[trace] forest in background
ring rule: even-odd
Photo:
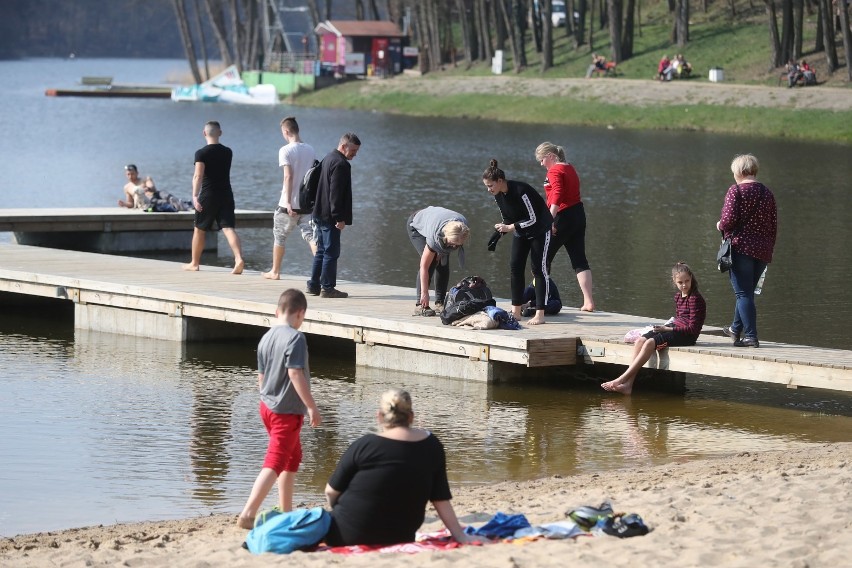
[[[288,7],[306,6],[314,22],[326,19],[385,19],[410,23],[411,44],[420,46],[420,70],[427,73],[449,65],[467,67],[489,62],[496,49],[503,50],[515,73],[534,66],[545,72],[554,65],[554,49],[590,53],[595,39],[610,59],[618,63],[631,60],[646,14],[660,13],[670,26],[667,42],[671,50],[684,51],[689,46],[691,26],[711,11],[726,17],[719,25],[739,26],[747,20],[763,38],[768,68],[780,66],[789,59],[800,59],[805,52],[823,58],[829,74],[845,66],[845,74],[852,80],[852,69],[844,62],[852,60],[852,33],[850,29],[848,0],[762,0],[638,0],[565,0],[567,12],[576,16],[555,29],[550,17],[554,0],[275,0]],[[0,57],[45,56],[112,57],[186,57],[198,79],[197,60],[219,60],[246,68],[254,67],[264,49],[260,27],[265,0],[76,0],[70,3],[56,0],[1,0],[3,17],[0,23]]]

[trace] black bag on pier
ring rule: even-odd
[[[445,299],[444,308],[439,315],[444,325],[448,325],[464,317],[475,313],[489,306],[496,306],[496,302],[493,298],[485,280],[478,276],[468,276],[462,280],[451,289]]]

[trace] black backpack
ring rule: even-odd
[[[443,324],[448,325],[464,317],[475,313],[489,306],[496,306],[496,302],[485,280],[478,276],[468,276],[462,280],[451,289],[445,298],[444,307],[440,315]]]
[[[321,162],[315,159],[312,167],[308,169],[300,184],[298,191],[299,201],[299,206],[298,213],[312,213],[315,204],[317,192],[322,170]]]

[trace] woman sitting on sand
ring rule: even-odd
[[[414,417],[410,396],[405,390],[393,389],[382,394],[377,419],[381,430],[380,434],[368,434],[355,441],[344,453],[325,490],[332,517],[331,527],[324,541],[330,546],[367,545],[387,545],[414,541],[416,531],[424,523],[426,502],[430,501],[455,541],[462,543],[480,539],[465,534],[450,503],[451,495],[446,473],[444,448],[439,440],[429,431],[411,427]]]

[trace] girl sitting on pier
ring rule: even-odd
[[[632,361],[623,374],[617,378],[601,385],[603,389],[628,395],[632,392],[633,384],[638,372],[650,358],[653,353],[671,346],[690,346],[695,344],[702,328],[706,314],[706,304],[698,289],[698,282],[688,265],[679,261],[672,269],[672,281],[677,291],[674,297],[676,313],[673,323],[666,325],[655,325],[653,330],[644,334],[635,342]]]

